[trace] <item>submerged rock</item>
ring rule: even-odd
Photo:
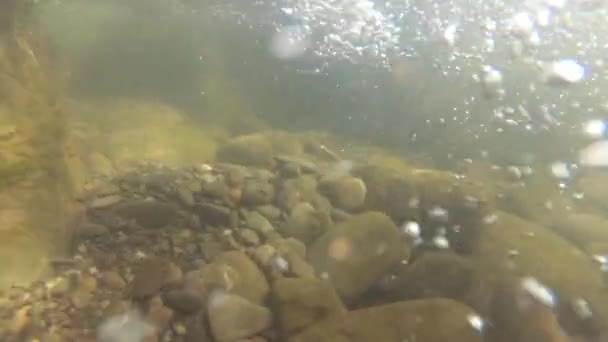
[[[473,284],[475,273],[475,265],[469,260],[456,254],[446,253],[426,253],[410,265],[403,267],[401,271],[397,273],[386,289],[387,293],[392,300],[399,300],[420,299],[437,297],[448,298],[462,302],[466,302],[473,288]]]
[[[145,260],[136,268],[134,278],[130,285],[130,296],[136,299],[139,299],[151,296],[155,294],[164,288],[178,285],[182,280],[182,274],[180,269],[175,265],[169,261],[158,257],[154,257]]]
[[[483,340],[482,335],[478,329],[471,325],[470,318],[475,314],[473,310],[463,304],[447,299],[428,299],[402,302],[352,311],[348,313],[345,317],[332,319],[319,323],[288,339],[289,342],[306,342],[310,341],[323,342],[345,341],[358,342],[381,341],[410,341],[441,342],[445,341],[472,342],[479,342]]]
[[[267,168],[271,169],[274,164],[272,144],[267,137],[261,134],[251,134],[237,137],[219,147],[216,154],[216,159],[221,162],[231,163],[241,165]]]
[[[130,200],[121,203],[112,208],[112,212],[118,216],[130,221],[133,220],[139,225],[145,228],[160,228],[172,224],[180,223],[182,217],[176,206],[170,204],[152,200]]]
[[[334,288],[326,282],[316,279],[310,279],[284,278],[274,282],[273,286],[274,304],[277,310],[280,329],[284,337],[290,336],[300,332],[316,323],[332,318],[338,318],[344,316],[347,312],[347,310],[341,301]]]
[[[328,197],[333,205],[337,208],[352,212],[362,207],[364,203],[367,191],[365,184],[361,179],[350,176],[339,176],[335,177],[329,177],[321,180],[319,184],[319,189],[321,193]]]
[[[223,253],[216,257],[212,263],[206,266],[201,270],[199,278],[192,277],[187,287],[204,296],[216,289],[220,289],[227,292],[239,295],[254,303],[263,303],[268,295],[270,290],[269,285],[263,273],[252,259],[244,253],[239,251],[231,251]]]
[[[474,255],[478,263],[488,278],[495,277],[513,272],[534,278],[559,295],[561,301],[579,298],[585,299],[594,315],[601,319],[603,326],[608,327],[608,294],[605,290],[605,280],[599,266],[587,255],[566,240],[545,227],[523,220],[515,216],[502,212],[498,214],[497,223],[485,229],[482,235],[479,246]]]
[[[291,213],[287,219],[281,232],[288,237],[293,237],[307,244],[311,243],[324,233],[329,227],[331,222],[329,216],[317,210],[310,204],[306,202],[298,203],[292,210]]]
[[[348,301],[355,299],[369,288],[392,267],[398,264],[409,255],[409,247],[401,241],[398,229],[388,216],[378,212],[367,212],[352,217],[339,225],[330,229],[316,241],[312,245],[309,252],[309,258],[317,273],[326,278],[335,286],[339,294]]]
[[[225,342],[235,341],[256,335],[270,327],[272,323],[272,316],[270,310],[262,306],[252,303],[246,299],[236,295],[222,292],[212,293],[209,299],[208,308],[208,314],[211,331],[216,341]]]
[[[241,201],[244,205],[253,206],[263,205],[270,204],[274,199],[275,194],[274,187],[269,183],[262,181],[253,180],[245,183],[242,193]]]

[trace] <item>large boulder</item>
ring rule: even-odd
[[[409,254],[409,246],[401,240],[398,229],[389,217],[379,212],[366,212],[352,217],[346,221],[330,229],[316,241],[312,245],[309,252],[309,258],[317,273],[326,278],[335,286],[339,294],[346,300],[353,300],[363,293],[369,288],[392,267],[398,264]]]
[[[497,222],[483,231],[479,245],[474,254],[477,263],[484,271],[487,288],[492,282],[499,284],[504,275],[512,274],[523,277],[532,277],[558,294],[560,302],[567,302],[583,298],[588,303],[595,319],[599,320],[604,327],[608,327],[608,294],[605,290],[604,276],[599,267],[592,259],[578,248],[557,234],[547,228],[506,213],[500,212],[497,216]]]
[[[471,322],[471,318],[475,314],[472,309],[460,303],[446,299],[429,299],[423,300],[409,301],[374,307],[349,312],[347,316],[329,320],[319,323],[301,333],[288,339],[289,342],[306,342],[310,341],[323,342],[359,342],[380,341],[395,342],[408,341],[441,342],[473,342],[482,341],[481,332]]]

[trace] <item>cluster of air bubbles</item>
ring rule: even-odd
[[[296,36],[289,39],[284,38],[284,28],[278,25],[273,44],[273,50],[278,58],[285,58],[285,53],[280,53],[285,49],[289,50],[293,49],[299,51],[309,47],[316,56],[361,63],[372,62],[388,66],[390,56],[398,50],[400,33],[399,25],[389,16],[376,9],[374,2],[367,0],[286,0],[281,3],[281,10],[291,24],[296,25],[297,29],[290,25],[290,31],[297,31]],[[278,42],[282,40],[282,46],[277,48]],[[296,54],[288,54],[290,58]]]

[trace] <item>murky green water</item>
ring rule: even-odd
[[[462,1],[356,0],[202,1],[158,0],[104,1],[57,0],[41,3],[0,6],[0,74],[0,341],[489,341],[604,342],[608,337],[608,195],[605,80],[605,1]]]

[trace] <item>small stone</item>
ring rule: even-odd
[[[184,187],[178,187],[176,191],[178,199],[179,199],[182,204],[188,207],[192,207],[195,203],[194,198],[192,193],[188,188]]]
[[[284,226],[282,232],[286,236],[295,238],[307,244],[311,243],[318,237],[323,234],[328,227],[330,222],[330,218],[322,212],[316,210],[310,203],[303,202],[296,205],[293,209]]]
[[[68,280],[62,277],[60,277],[50,282],[47,285],[49,289],[49,294],[56,297],[60,297],[63,296],[69,291],[70,287]]]
[[[254,230],[250,229],[241,229],[237,232],[240,238],[243,243],[249,246],[256,246],[260,244],[260,239]]]
[[[196,205],[196,210],[198,211],[201,222],[211,225],[220,226],[232,226],[232,222],[234,221],[233,216],[231,209],[226,207],[209,203],[202,203]]]
[[[110,288],[116,290],[122,290],[126,287],[126,283],[125,281],[117,272],[113,271],[106,271],[102,272],[102,280],[105,285]]]
[[[244,225],[249,228],[250,228],[263,235],[265,235],[274,230],[274,228],[268,219],[261,214],[256,211],[252,211],[245,214],[245,220]]]
[[[210,235],[206,235],[201,243],[199,243],[199,248],[201,253],[206,261],[210,262],[217,256],[223,252],[223,248],[222,244],[218,241],[213,236],[209,234]]]
[[[257,206],[256,210],[258,212],[269,220],[272,221],[279,219],[281,215],[281,213],[280,209],[275,206],[268,204],[268,205]]]
[[[258,247],[253,251],[252,256],[257,263],[265,269],[269,269],[271,261],[273,257],[276,253],[275,247],[265,244],[267,245],[262,245]]]
[[[116,204],[122,201],[123,197],[119,195],[111,195],[107,196],[95,199],[89,204],[89,207],[93,209],[99,209],[108,207]]]
[[[173,329],[178,336],[182,336],[186,335],[187,331],[187,330],[186,326],[182,323],[177,323],[173,325]]]
[[[91,238],[103,235],[109,233],[109,229],[103,225],[93,223],[89,223],[88,222],[84,223],[78,227],[78,236],[85,239]]]
[[[241,201],[244,205],[253,206],[263,205],[271,203],[273,200],[275,195],[274,188],[270,183],[265,182],[255,180],[257,181],[250,181],[245,183],[243,190]]]
[[[162,300],[158,297],[155,297],[150,300],[148,312],[147,317],[150,322],[156,327],[158,331],[162,331],[168,326],[174,315],[173,310],[164,305]]]
[[[348,211],[353,211],[361,208],[365,201],[367,190],[365,183],[359,178],[348,176],[336,176],[322,179],[319,184],[319,191],[328,197],[333,205],[341,209]]]
[[[163,294],[163,300],[164,304],[173,309],[182,313],[189,315],[197,313],[201,308],[203,304],[203,300],[201,296],[194,291],[188,290],[173,290]]]
[[[272,316],[270,310],[262,306],[254,304],[243,298],[236,295],[218,292],[211,295],[209,302],[208,309],[209,321],[213,335],[217,341],[232,341],[253,336],[265,330],[271,326],[272,322]]]

